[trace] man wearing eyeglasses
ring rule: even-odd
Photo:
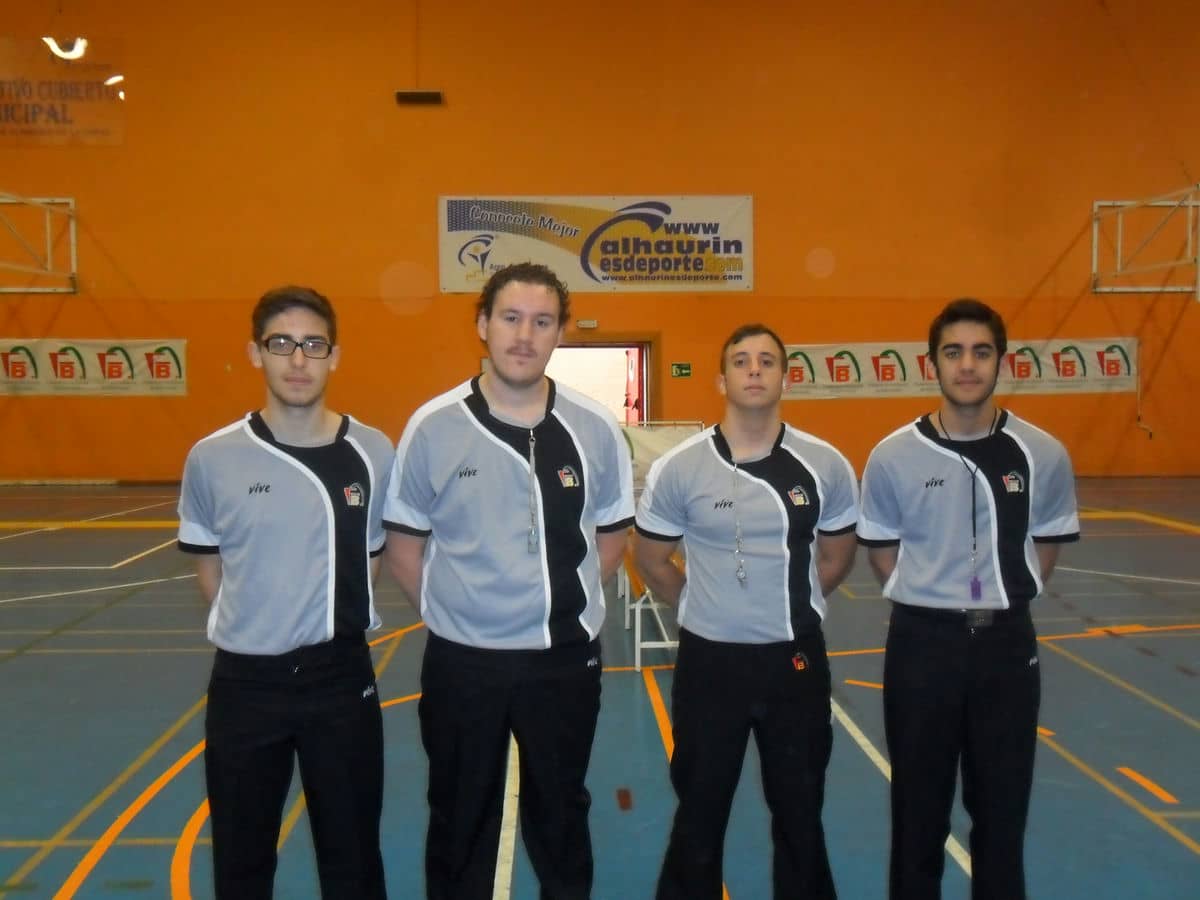
[[[382,723],[373,667],[364,632],[381,626],[372,591],[385,539],[380,517],[393,450],[384,434],[325,407],[326,382],[340,360],[335,312],[327,299],[310,288],[289,286],[266,292],[253,311],[249,358],[265,377],[265,406],[197,442],[187,457],[179,507],[179,548],[195,555],[198,584],[210,607],[207,632],[217,648],[208,692],[205,765],[212,829],[215,897],[242,900],[271,897],[283,808],[298,758],[323,898],[385,898],[379,835],[382,798]]]

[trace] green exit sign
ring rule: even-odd
[[[684,362],[680,363],[671,363],[671,378],[691,377],[692,369],[691,363]]]

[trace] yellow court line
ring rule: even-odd
[[[125,837],[117,840],[114,845],[120,847],[146,847],[175,846],[178,841],[178,837]],[[49,839],[0,839],[0,849],[35,849],[43,847],[49,843]],[[58,849],[71,848],[85,848],[93,846],[96,842],[97,838],[76,838],[59,841],[56,846]],[[209,839],[201,839],[202,844]]]
[[[1054,736],[1055,732],[1049,729],[1042,726],[1037,726],[1037,732],[1039,735],[1050,736]]]
[[[1069,659],[1082,667],[1103,678],[1118,687],[1132,694],[1150,705],[1196,729],[1200,730],[1200,721],[1193,718],[1129,683],[1111,674],[1052,642],[1039,637],[1039,642],[1046,648]]]
[[[1140,635],[1148,636],[1159,635],[1166,632],[1195,631],[1200,628],[1200,623],[1188,623],[1166,626],[1146,626],[1138,624],[1116,624],[1109,626],[1099,626],[1088,629],[1084,632],[1066,633],[1039,636],[1039,641],[1044,642],[1072,639],[1090,639],[1117,636]]]
[[[853,600],[858,599],[858,595],[856,594],[843,584],[839,586],[838,590],[842,592],[846,597]]]
[[[833,657],[881,654],[885,652],[885,648],[864,648],[864,649],[837,651],[831,651],[827,652],[827,657]]]
[[[1089,530],[1085,538],[1090,542],[1099,539],[1122,538],[1151,538],[1160,539],[1164,537],[1161,530],[1157,528],[1137,531],[1095,531]]]
[[[205,748],[202,740],[153,781],[118,817],[87,853],[54,896],[53,900],[70,900],[75,894],[99,861],[124,829],[157,794]]]
[[[179,528],[179,520],[133,520],[111,521],[61,520],[33,520],[17,521],[0,521],[0,531],[12,531],[33,529],[52,530],[114,530]]]
[[[23,882],[52,851],[58,847],[85,821],[135,774],[205,706],[208,697],[203,697],[174,723],[112,782],[51,837],[25,864],[9,876],[7,883],[14,886]],[[0,897],[8,892],[0,886]]]
[[[205,741],[201,742],[178,761],[134,802],[109,828],[71,875],[53,900],[66,900],[71,897],[83,881],[126,826],[161,788],[203,750]],[[376,670],[378,678],[386,667],[397,647],[402,636],[423,625],[419,623],[394,631],[381,640],[395,639],[395,643],[388,649]],[[165,742],[165,735],[142,756],[147,759]],[[188,714],[188,719],[208,700],[205,696]],[[11,881],[15,884],[28,873],[20,872]],[[51,847],[43,850],[42,857],[50,851]],[[286,835],[281,833],[280,846]],[[182,727],[182,719],[176,726]],[[82,821],[84,814],[76,818]],[[76,823],[70,826],[73,831]],[[190,856],[186,863],[190,865]],[[90,814],[91,809],[85,811]]]
[[[1200,856],[1200,844],[1166,820],[1164,816],[1151,810],[1127,792],[1085,763],[1050,737],[1040,734],[1039,739],[1077,769],[1124,802],[1144,817],[1194,853]]]
[[[1200,819],[1200,810],[1180,810],[1176,811],[1164,811],[1159,814],[1165,819]]]
[[[852,679],[846,679],[844,683],[851,685],[877,689],[883,689],[883,684],[879,683],[863,681]]]
[[[1164,803],[1176,805],[1180,802],[1176,797],[1150,779],[1129,767],[1117,767],[1117,771],[1136,783]]]
[[[1138,511],[1096,510],[1079,512],[1079,519],[1084,520],[1109,521],[1137,521],[1151,524],[1193,535],[1200,535],[1200,525],[1180,520]]]

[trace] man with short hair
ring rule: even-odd
[[[475,327],[488,352],[487,372],[429,401],[411,417],[399,442],[385,514],[388,562],[405,595],[418,607],[429,630],[421,674],[420,725],[429,765],[426,889],[430,900],[473,900],[492,897],[510,732],[519,751],[521,833],[545,900],[587,900],[594,873],[585,780],[599,709],[601,660],[598,636],[604,617],[603,584],[618,567],[634,512],[630,454],[612,415],[597,403],[547,378],[544,370],[569,318],[568,290],[550,269],[525,262],[495,272],[483,288]]]
[[[325,388],[340,359],[335,312],[327,299],[310,288],[290,286],[266,292],[253,310],[249,358],[266,378],[265,407],[197,442],[187,457],[179,506],[179,548],[195,555],[199,588],[210,605],[207,634],[217,648],[207,696],[205,768],[212,825],[215,895],[223,900],[271,898],[283,808],[298,758],[324,899],[355,900],[386,897],[379,834],[382,799],[382,723],[373,667],[364,632],[380,627],[372,590],[384,541],[381,514],[392,449],[384,434],[325,407]]]
[[[678,805],[658,885],[657,900],[718,900],[722,895],[723,841],[750,733],[759,749],[764,793],[772,819],[774,898],[835,898],[821,818],[825,776],[832,746],[830,673],[821,626],[827,598],[853,566],[858,485],[848,460],[831,445],[782,422],[781,403],[788,360],[781,338],[763,324],[738,327],[721,348],[719,387],[727,403],[722,421],[672,449],[651,466],[637,511],[636,563],[656,599],[678,606],[679,645],[672,689],[674,753],[669,767]],[[682,540],[687,574],[675,566],[671,558]]]
[[[972,900],[1022,900],[1026,896],[1022,845],[1032,783],[1040,692],[1040,669],[1031,606],[1053,570],[1062,543],[1079,539],[1074,479],[1069,458],[1060,441],[996,405],[993,396],[1007,344],[1004,320],[986,304],[967,298],[951,302],[931,323],[928,342],[942,397],[938,410],[890,434],[874,448],[864,472],[858,533],[885,596],[893,602],[884,663],[885,732],[892,766],[890,900],[935,900],[939,897],[957,773],[961,765],[964,805],[971,817]]]

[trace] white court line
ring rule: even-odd
[[[510,735],[507,770],[504,791],[503,810],[500,839],[494,878],[493,900],[509,900],[511,895],[520,782],[519,769],[519,753],[515,737]]]
[[[176,538],[172,538],[160,544],[126,558],[116,563],[108,565],[60,566],[8,566],[0,567],[1,572],[34,571],[48,572],[65,571],[108,571],[115,570],[164,548],[176,544]]]
[[[73,521],[92,522],[167,505],[177,501],[173,499],[161,502],[115,512],[103,514],[81,520],[70,520]],[[0,536],[0,542],[19,537],[37,534],[61,531],[61,528],[51,527],[46,527]]]
[[[1057,571],[1063,571],[1132,580],[1185,585],[1192,586],[1200,586],[1200,580],[1181,579],[1140,575],[1124,573],[1103,571],[1080,568],[1074,568],[1060,565],[1055,567]]]
[[[73,590],[0,599],[0,604],[61,597],[108,591],[131,587],[135,587],[193,578],[197,576],[193,573],[185,575],[166,577],[121,584]]]
[[[891,768],[889,763],[875,747],[870,740],[835,700],[831,698],[831,705],[834,716],[850,735],[864,753],[879,770],[890,783],[891,780]],[[946,850],[967,876],[972,878],[972,868],[969,854],[951,833],[946,840]]]

